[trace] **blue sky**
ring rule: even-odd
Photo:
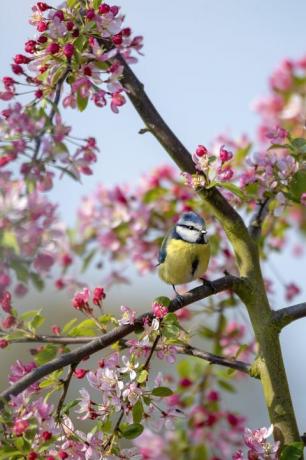
[[[236,135],[246,132],[252,134],[256,128],[257,117],[250,109],[250,104],[258,95],[267,94],[267,78],[283,57],[298,58],[306,53],[306,34],[305,30],[306,2],[295,0],[288,2],[253,0],[217,0],[165,1],[123,0],[118,3],[127,17],[126,24],[131,26],[135,33],[144,35],[144,55],[133,68],[145,85],[146,90],[167,122],[191,151],[198,143],[207,144],[220,132],[228,132]],[[58,181],[50,195],[53,200],[60,202],[60,211],[71,224],[81,196],[89,192],[100,181],[109,184],[124,182],[135,183],[140,174],[161,163],[170,162],[157,142],[148,134],[141,136],[137,134],[143,124],[131,106],[127,104],[117,116],[108,109],[91,108],[83,114],[68,110],[64,114],[67,123],[72,124],[78,137],[92,135],[97,137],[101,150],[101,155],[93,177],[85,177],[81,186],[69,180]],[[12,56],[23,51],[23,42],[32,36],[33,30],[27,23],[32,0],[8,0],[1,3],[0,32],[1,39],[0,56],[0,76],[8,75]],[[306,343],[303,320],[289,328],[282,335],[286,363],[302,430],[305,430],[306,418],[304,391],[306,382],[306,372],[296,360],[296,350],[305,349]],[[294,279],[305,285],[305,269],[302,262],[284,257],[274,259],[285,280],[290,275],[290,281]],[[153,290],[161,284],[149,277]],[[264,422],[265,417],[258,414],[257,420]],[[136,286],[140,287],[143,282],[135,280]]]

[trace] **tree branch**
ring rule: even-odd
[[[153,314],[149,312],[143,314],[136,319],[134,324],[129,324],[118,327],[80,347],[68,353],[62,355],[52,360],[48,363],[34,370],[22,378],[17,382],[0,394],[0,398],[9,399],[11,395],[15,396],[19,394],[31,385],[44,377],[57,370],[67,366],[78,362],[84,358],[89,356],[113,344],[131,333],[137,328],[142,325],[145,318],[152,320]],[[232,276],[226,276],[211,282],[211,286],[205,285],[195,288],[182,295],[180,300],[175,298],[170,302],[169,311],[174,312],[185,306],[186,306],[222,291],[230,289],[236,290],[243,281],[239,278]]]
[[[306,317],[306,302],[298,304],[277,310],[273,311],[272,320],[276,326],[279,332],[286,326],[296,320]]]
[[[269,206],[270,198],[265,198],[262,202],[258,204],[252,217],[249,226],[249,232],[252,238],[257,241],[260,237],[261,235],[262,225],[264,220],[268,214],[269,212]]]
[[[127,91],[127,95],[145,124],[146,128],[152,133],[182,171],[195,175],[196,171],[191,155],[165,122],[145,92],[143,84],[139,80],[121,55],[118,53],[117,58],[124,70],[122,82]],[[251,259],[254,260],[257,253],[257,249],[241,217],[223,196],[216,187],[208,189],[204,188],[197,190],[199,194],[205,201],[208,206],[209,210],[221,223],[226,233],[234,248],[236,254],[241,276],[246,276],[252,269]]]

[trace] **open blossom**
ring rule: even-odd
[[[118,320],[118,323],[121,325],[130,324],[134,324],[136,318],[136,314],[135,310],[130,309],[130,308],[125,306],[121,306],[120,308],[122,313],[123,313],[122,318]]]
[[[271,436],[273,432],[273,424],[269,428],[265,428],[265,427],[254,430],[253,431],[248,428],[245,429],[244,436],[244,440],[246,445],[249,449],[248,458],[261,459],[277,460],[278,456],[277,454],[280,446],[280,442],[278,441],[271,443],[267,442],[267,438]]]
[[[135,362],[129,361],[128,357],[127,357],[123,355],[122,358],[122,359],[124,366],[120,368],[120,372],[123,373],[129,373],[130,380],[135,380],[137,374],[135,370],[136,369],[139,367],[139,363],[137,362]]]

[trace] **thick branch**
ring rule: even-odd
[[[270,200],[271,199],[267,198],[258,204],[255,210],[254,214],[251,219],[249,227],[249,232],[251,236],[254,240],[258,240],[259,239],[261,235],[262,225],[264,220],[268,214],[269,212],[269,204]]]
[[[12,386],[1,393],[0,397],[8,400],[12,394],[15,396],[19,394],[31,385],[44,377],[57,370],[80,361],[84,358],[89,356],[113,344],[131,333],[137,328],[142,325],[145,318],[153,319],[153,314],[150,312],[142,315],[137,318],[134,324],[129,324],[118,327],[96,339],[72,351],[52,360],[48,363],[34,370],[25,376]],[[181,300],[173,299],[170,304],[169,309],[172,313],[181,308],[219,292],[230,289],[236,290],[239,285],[244,281],[233,276],[226,276],[212,282],[211,286],[205,285],[192,289],[183,295]]]
[[[273,312],[272,321],[276,326],[279,332],[286,326],[296,320],[306,317],[306,302],[298,304],[277,310]]]

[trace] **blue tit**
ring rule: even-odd
[[[159,275],[161,279],[167,283],[172,285],[175,291],[175,285],[185,284],[198,278],[206,272],[208,266],[210,255],[210,247],[208,242],[206,226],[204,219],[194,212],[184,212],[180,217],[175,226],[169,231],[164,239],[160,249],[159,258]]]

